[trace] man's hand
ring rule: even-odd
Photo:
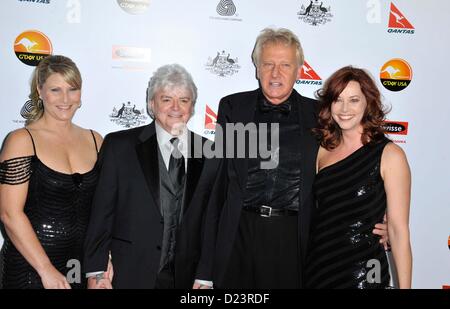
[[[106,276],[102,279],[98,279],[94,276],[95,277],[89,277],[88,280],[88,289],[111,289],[113,288],[111,282]]]
[[[380,243],[383,244],[385,250],[388,251],[390,250],[390,247],[388,235],[388,224],[386,214],[385,214],[383,218],[383,223],[379,223],[375,225],[375,227],[373,231],[373,234],[381,236]]]
[[[198,283],[194,283],[193,287],[191,288],[196,289],[211,289],[211,287],[209,286]]]
[[[104,275],[106,279],[107,277],[111,283],[112,282],[114,274],[113,266],[111,258],[108,261],[108,265],[107,270]]]
[[[88,278],[88,289],[106,289],[111,290],[112,288],[111,280],[105,275],[108,273],[103,272]]]
[[[212,282],[212,281],[195,280],[194,284],[193,285],[192,289],[212,289],[212,286],[208,285],[213,283]]]

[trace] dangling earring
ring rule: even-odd
[[[79,108],[81,108],[82,104],[81,100],[78,107]]]
[[[37,107],[40,109],[42,109],[43,105],[43,100],[40,98],[38,98],[37,103]]]

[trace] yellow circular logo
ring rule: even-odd
[[[29,31],[22,32],[16,39],[14,43],[14,50],[17,57],[20,61],[28,65],[32,66],[36,66],[39,62],[41,60],[47,56],[52,54],[53,51],[51,42],[47,36],[43,33],[39,31],[35,30],[27,30]]]
[[[402,59],[397,58],[390,60],[383,65],[380,71],[380,79],[383,86],[387,89],[391,91],[400,91],[406,88],[410,83],[412,79],[412,69],[408,62]]]

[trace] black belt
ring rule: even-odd
[[[273,208],[269,206],[262,205],[262,206],[253,207],[251,206],[245,206],[242,208],[246,211],[255,213],[263,217],[285,216],[297,216],[298,212],[293,210],[285,209],[279,209]]]

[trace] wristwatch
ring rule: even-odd
[[[104,272],[100,272],[102,273],[99,273],[95,275],[96,283],[96,284],[100,283],[98,282],[106,277],[104,277]]]

